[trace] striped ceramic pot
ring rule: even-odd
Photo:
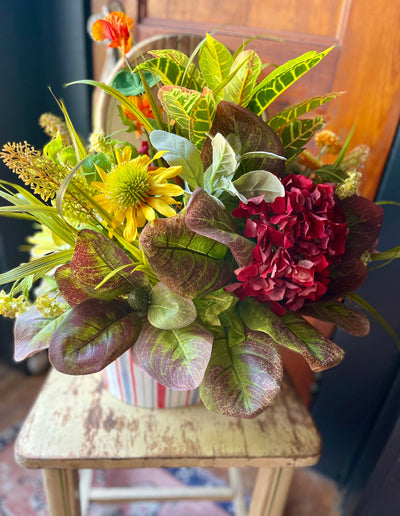
[[[200,401],[199,392],[199,388],[192,391],[178,391],[170,389],[159,383],[151,377],[133,361],[131,351],[129,350],[109,365],[102,371],[105,387],[109,391],[120,400],[133,405],[146,408],[173,408],[186,406],[195,404]]]

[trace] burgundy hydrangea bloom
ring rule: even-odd
[[[228,286],[227,290],[233,291],[241,299],[251,295],[261,302],[270,302],[273,310],[280,314],[284,313],[286,308],[293,311],[300,309],[306,300],[315,301],[324,295],[330,281],[328,268],[344,254],[348,231],[346,219],[342,211],[335,202],[333,185],[327,184],[315,185],[312,180],[304,176],[292,174],[282,180],[286,193],[285,197],[279,197],[272,203],[266,203],[262,196],[251,199],[245,204],[241,202],[238,208],[233,211],[233,216],[247,218],[244,236],[258,240],[249,264],[234,271],[240,283]]]

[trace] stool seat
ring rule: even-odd
[[[15,449],[17,461],[26,468],[41,468],[44,473],[45,484],[51,515],[80,515],[77,473],[79,469],[133,468],[148,467],[235,467],[254,466],[260,469],[250,514],[265,514],[254,507],[263,505],[267,488],[264,481],[273,471],[280,474],[293,467],[308,466],[316,463],[320,453],[320,437],[309,414],[289,380],[285,377],[280,395],[272,406],[253,420],[243,420],[211,413],[202,404],[176,409],[146,409],[131,406],[114,398],[104,387],[100,374],[84,376],[67,376],[52,369],[19,434]],[[63,500],[66,512],[61,512],[59,500]]]

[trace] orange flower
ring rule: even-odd
[[[132,48],[132,38],[130,32],[133,27],[133,19],[120,12],[112,12],[101,19],[97,20],[93,25],[92,30],[93,39],[97,41],[111,40],[108,46],[111,47],[120,49],[123,58],[125,58],[125,54]]]
[[[151,108],[149,100],[147,94],[144,94],[140,96],[129,96],[128,98],[133,104],[137,106],[146,118],[150,119],[154,119],[154,114]],[[133,121],[135,123],[137,130],[137,134],[142,134],[142,129],[143,125],[132,112],[127,109],[123,106],[123,111],[126,117]]]

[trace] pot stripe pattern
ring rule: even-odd
[[[199,389],[191,391],[177,391],[170,389],[159,383],[151,377],[132,360],[130,349],[116,360],[109,365],[102,371],[105,386],[108,391],[120,400],[132,405],[148,408],[171,408],[195,404],[200,401],[199,393]]]

